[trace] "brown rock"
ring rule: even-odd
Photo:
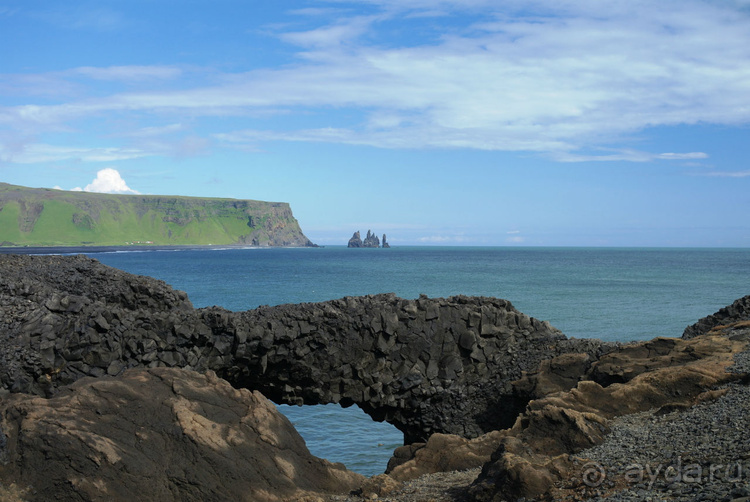
[[[750,335],[729,337],[717,335],[705,335],[688,341],[680,339],[659,339],[632,345],[603,357],[592,368],[591,375],[617,375],[627,381],[604,386],[594,381],[582,381],[571,391],[553,393],[545,397],[529,402],[526,412],[520,416],[473,486],[470,493],[478,500],[511,500],[542,495],[556,482],[566,478],[573,468],[569,455],[602,442],[607,431],[607,420],[613,417],[655,408],[675,409],[722,395],[714,389],[724,383],[742,378],[737,374],[727,372],[727,368],[734,363],[733,356],[746,348]],[[526,381],[550,381],[555,379],[538,375]],[[540,371],[549,372],[555,365],[541,364]]]
[[[593,361],[590,355],[586,353],[568,353],[541,362],[538,371],[525,375],[520,379],[512,383],[515,393],[528,399],[537,399],[556,392],[570,390],[585,376],[591,367]]]
[[[434,433],[425,444],[407,446],[397,449],[394,453],[395,460],[409,452],[412,456],[407,460],[403,460],[397,465],[393,458],[389,464],[389,475],[397,480],[402,481],[414,479],[426,474],[439,472],[460,471],[479,467],[490,461],[492,454],[497,448],[502,438],[507,435],[507,431],[494,431],[473,439],[466,439],[456,435]]]
[[[363,484],[361,488],[361,495],[366,498],[372,498],[372,496],[380,497],[389,495],[400,487],[401,483],[397,481],[387,474],[382,474],[368,478]]]
[[[347,493],[361,484],[365,478],[342,467],[312,456],[290,422],[260,393],[234,389],[210,371],[205,374],[169,368],[127,370],[118,378],[81,379],[50,400],[16,393],[0,401],[0,424],[6,440],[0,449],[0,481],[5,487],[12,481],[27,492],[28,500],[231,500],[274,501],[321,493]]]

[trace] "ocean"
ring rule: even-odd
[[[750,293],[750,249],[439,247],[396,247],[389,249],[351,249],[335,246],[320,248],[217,249],[134,251],[124,250],[89,254],[103,263],[136,274],[158,278],[187,293],[196,307],[217,305],[232,310],[247,310],[263,305],[322,301],[349,296],[393,292],[404,298],[417,298],[421,293],[435,298],[461,294],[497,297],[510,300],[517,309],[529,315],[549,322],[570,337],[625,341],[649,339],[658,336],[679,337],[686,326]],[[301,407],[280,405],[280,409],[297,428],[312,453],[367,475],[382,474],[393,450],[402,444],[402,434],[389,424],[376,423],[356,407],[344,409],[337,405]]]

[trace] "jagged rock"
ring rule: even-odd
[[[386,234],[383,234],[382,241],[382,248],[390,248],[390,244],[386,241]]]
[[[370,248],[380,248],[380,242],[377,236],[368,230],[367,234],[363,242],[363,247]]]
[[[0,400],[0,425],[4,441],[0,443],[0,478],[6,487],[11,481],[27,491],[25,500],[222,500],[279,501],[316,493],[347,493],[364,483],[363,477],[335,464],[313,457],[289,421],[260,393],[235,389],[212,373],[201,374],[187,370],[157,368],[128,370],[118,378],[82,379],[48,399],[21,394],[11,395]]]
[[[380,240],[375,234],[368,230],[366,236],[364,240],[361,239],[360,232],[356,231],[350,239],[348,243],[348,248],[380,248]],[[385,234],[383,237],[385,244]],[[382,247],[386,247],[385,245]]]
[[[117,271],[85,257],[46,257],[2,255],[0,261],[0,384],[5,389],[51,396],[57,387],[87,376],[116,375],[127,368],[171,366],[214,371],[235,386],[257,390],[277,403],[298,404],[340,403],[345,406],[356,404],[376,420],[387,420],[405,433],[405,443],[424,441],[435,432],[471,437],[510,426],[528,401],[515,396],[511,382],[539,366],[540,361],[565,353],[584,352],[595,358],[615,347],[595,340],[570,340],[548,323],[525,316],[504,300],[468,297],[401,299],[392,294],[345,298],[321,303],[277,306],[236,313],[216,307],[195,310],[184,293],[173,290],[162,282]]]
[[[750,294],[735,301],[730,305],[722,308],[715,313],[701,319],[694,324],[686,328],[681,338],[689,339],[709,332],[715,328],[744,321],[750,323]]]
[[[363,243],[359,231],[355,231],[353,235],[348,242],[348,247],[351,248],[359,248],[363,247]]]

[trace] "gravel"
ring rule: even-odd
[[[363,497],[354,495],[348,496],[333,496],[328,498],[325,502],[361,502],[365,500],[377,500],[381,502],[469,502],[473,500],[467,496],[468,489],[473,481],[480,475],[481,468],[476,469],[428,474],[404,483],[399,489],[386,495],[378,497]]]
[[[581,476],[591,496],[582,500],[599,501],[717,501],[750,500],[750,468],[750,388],[746,382],[729,384],[725,395],[713,401],[697,405],[688,409],[661,414],[651,411],[620,417],[610,422],[611,431],[603,444],[578,453]],[[729,370],[738,373],[750,373],[750,350],[735,355],[735,365]]]

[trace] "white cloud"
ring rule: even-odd
[[[366,32],[374,18],[362,17],[356,17],[336,24],[307,31],[286,33],[281,35],[282,40],[294,44],[306,47],[324,48],[329,47],[334,47],[346,42],[352,41]]]
[[[417,239],[418,242],[425,243],[433,243],[437,244],[446,243],[461,243],[470,241],[470,239],[465,236],[461,235],[432,235],[430,236],[424,236]]]
[[[185,130],[185,126],[180,123],[176,123],[163,126],[155,126],[145,127],[125,133],[124,136],[135,137],[145,137],[143,138],[156,137],[176,133]]]
[[[656,158],[660,159],[669,160],[693,160],[704,159],[709,158],[707,154],[703,152],[691,152],[689,153],[664,153],[656,155]]]
[[[0,160],[5,162],[21,164],[28,164],[69,160],[89,162],[110,162],[138,158],[149,155],[148,153],[138,149],[130,148],[88,148],[62,147],[38,143],[13,146],[0,144]]]
[[[701,152],[673,153],[667,153],[655,154],[641,151],[625,149],[606,154],[597,155],[589,154],[580,154],[565,152],[558,152],[552,155],[554,159],[561,162],[590,162],[594,161],[601,162],[619,161],[638,162],[649,162],[657,160],[700,160],[709,158],[708,154]]]
[[[733,178],[741,178],[750,177],[750,169],[745,171],[728,171],[718,172],[718,171],[703,173],[699,174],[702,176],[714,177]]]
[[[133,65],[129,66],[113,66],[101,68],[95,67],[80,67],[72,70],[68,73],[82,75],[97,80],[120,81],[146,80],[157,79],[170,79],[179,77],[183,72],[178,68],[169,66],[142,66]]]
[[[78,188],[74,188],[73,191],[80,191],[106,193],[123,193],[137,194],[138,192],[129,188],[118,171],[112,168],[106,168],[97,172],[96,178],[89,184],[82,189]]]
[[[276,130],[212,130],[227,145],[245,148],[270,140],[340,143],[395,148],[458,148],[542,152],[561,162],[691,160],[707,158],[703,152],[652,153],[621,149],[598,155],[584,154],[648,128],[699,123],[733,125],[750,123],[750,107],[746,106],[750,87],[750,16],[735,3],[694,0],[680,0],[616,2],[611,0],[504,2],[485,0],[362,0],[378,8],[375,16],[341,16],[334,22],[303,31],[279,33],[278,37],[303,47],[298,64],[234,74],[215,74],[211,85],[186,85],[170,90],[149,89],[50,105],[33,103],[0,108],[0,123],[20,131],[62,130],[91,117],[157,114],[182,117],[244,116],[264,111],[289,113],[291,119],[274,121]],[[379,36],[386,40],[390,22],[425,22],[413,17],[417,12],[471,8],[471,15],[431,18],[429,23],[445,23],[439,39],[421,39],[416,34],[409,44],[395,45],[398,39],[372,45]],[[179,70],[168,66],[76,68],[78,76],[119,81],[179,76]],[[296,112],[305,114],[305,129],[297,129]],[[311,22],[325,23],[326,17],[310,17]]]

